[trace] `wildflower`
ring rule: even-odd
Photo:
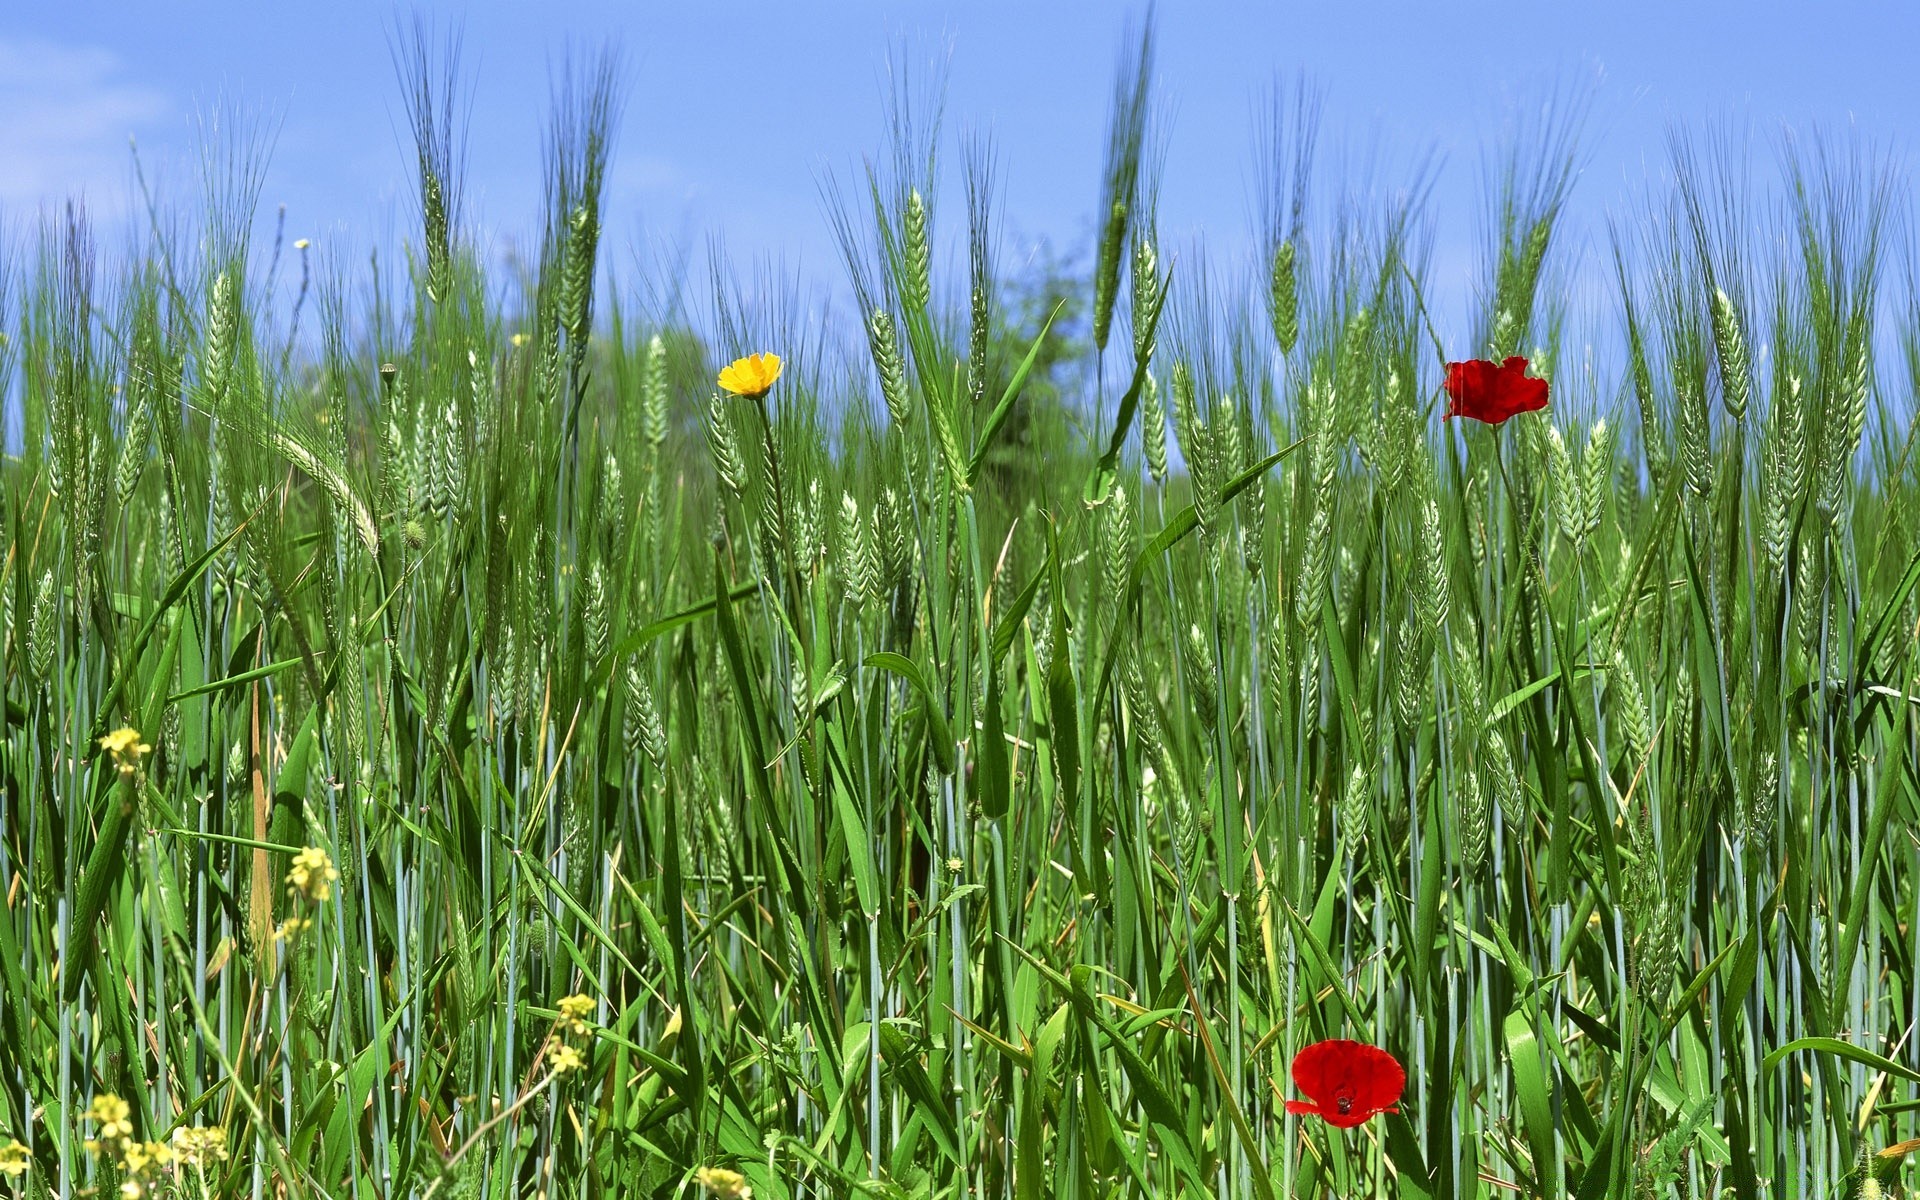
[[[510,337],[510,344],[515,348],[520,348],[524,346],[528,339],[526,334],[521,332],[515,332]]]
[[[724,1200],[751,1200],[752,1190],[743,1175],[730,1169],[717,1167],[701,1167],[696,1171],[695,1178],[708,1195]]]
[[[276,942],[292,940],[314,923],[309,919],[296,916],[290,916],[273,931],[273,938]]]
[[[0,1174],[10,1178],[17,1178],[27,1172],[30,1166],[30,1157],[27,1147],[15,1139],[0,1145]]]
[[[228,1156],[226,1130],[221,1126],[209,1127],[177,1127],[173,1134],[173,1152],[178,1162],[185,1166],[199,1166],[217,1161],[225,1161]]]
[[[553,1049],[549,1054],[549,1064],[554,1075],[560,1075],[584,1068],[585,1062],[579,1050],[571,1045],[561,1044]]]
[[[307,847],[297,853],[287,877],[289,892],[314,904],[324,903],[331,897],[331,884],[338,879],[339,875],[325,850],[317,847]]]
[[[1398,1112],[1397,1103],[1405,1087],[1405,1072],[1392,1055],[1379,1047],[1343,1039],[1321,1041],[1303,1048],[1293,1060],[1292,1074],[1295,1085],[1310,1101],[1286,1101],[1287,1113],[1316,1115],[1338,1128],[1353,1128],[1381,1112]]]
[[[140,759],[151,752],[152,747],[141,740],[141,735],[130,727],[123,727],[100,738],[98,743],[102,749],[110,753],[121,771],[130,774],[137,770]]]
[[[782,361],[775,353],[762,353],[736,360],[718,374],[718,386],[729,393],[748,398],[757,398],[765,396],[781,373]]]
[[[99,1124],[99,1141],[104,1142],[130,1138],[133,1131],[130,1119],[131,1109],[126,1101],[113,1094],[95,1095],[86,1114],[87,1118]]]
[[[557,1006],[560,1013],[560,1025],[564,1031],[578,1035],[584,1035],[589,1031],[585,1019],[594,1012],[596,1005],[594,999],[584,994],[576,994],[565,997],[558,1001]]]
[[[306,238],[300,238],[295,241],[294,248],[298,251],[306,251],[310,246],[310,239]]]
[[[128,1171],[143,1174],[151,1168],[168,1166],[174,1159],[173,1150],[164,1142],[129,1142],[126,1147],[122,1163],[123,1168]]]
[[[123,1200],[141,1200],[145,1189],[138,1180],[128,1179],[121,1184],[119,1191]]]
[[[1528,360],[1515,355],[1498,365],[1486,360],[1448,363],[1445,385],[1450,401],[1446,417],[1463,416],[1497,426],[1516,414],[1545,408],[1548,403],[1548,381],[1525,376]]]

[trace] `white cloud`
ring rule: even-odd
[[[17,213],[80,194],[97,214],[122,211],[129,199],[129,140],[170,110],[165,94],[128,78],[119,57],[104,48],[19,39],[0,39],[0,206]]]

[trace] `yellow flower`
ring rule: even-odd
[[[100,738],[99,746],[111,754],[121,771],[130,773],[136,770],[140,759],[151,752],[152,747],[141,741],[141,735],[130,727],[123,727]]]
[[[215,1161],[224,1161],[228,1158],[226,1130],[222,1127],[195,1127],[178,1127],[173,1134],[173,1150],[179,1162],[188,1166],[197,1166]]]
[[[151,1167],[164,1167],[173,1161],[174,1155],[172,1150],[167,1144],[160,1142],[150,1142],[144,1143],[128,1142],[122,1164],[124,1169],[137,1173],[144,1173]]]
[[[585,1019],[594,1012],[596,1005],[592,998],[584,994],[575,994],[563,998],[556,1003],[560,1014],[559,1024],[567,1032],[578,1035],[583,1035],[589,1032]]]
[[[305,238],[299,238],[294,244],[294,248],[298,251],[304,251],[308,249],[311,243],[309,239]]]
[[[702,1167],[696,1172],[695,1179],[708,1194],[721,1200],[751,1200],[752,1190],[743,1175],[730,1169],[715,1167]]]
[[[123,1200],[140,1200],[144,1193],[144,1188],[137,1180],[127,1180],[121,1185],[119,1190]]]
[[[102,1142],[118,1139],[130,1138],[133,1132],[130,1120],[131,1109],[127,1102],[113,1094],[95,1095],[86,1116],[91,1120],[99,1124],[99,1137]]]
[[[549,1055],[549,1063],[554,1075],[559,1075],[581,1069],[585,1064],[584,1059],[577,1049],[570,1045],[562,1044],[552,1050]]]
[[[15,1179],[27,1172],[30,1166],[30,1157],[27,1147],[15,1139],[0,1146],[0,1174]]]
[[[331,883],[340,877],[325,850],[317,847],[307,847],[296,853],[287,880],[290,893],[315,904],[322,903],[331,898]]]
[[[762,353],[736,360],[718,374],[718,387],[737,396],[756,398],[766,395],[782,371],[782,361],[775,353]]]
[[[296,937],[306,929],[312,926],[313,922],[309,919],[293,916],[289,916],[279,927],[274,930],[273,936],[275,941],[291,940]]]

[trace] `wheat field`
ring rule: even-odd
[[[1580,159],[1578,104],[1546,108],[1493,154],[1468,325],[1443,339],[1431,314],[1434,228],[1468,218],[1328,178],[1312,88],[1278,85],[1256,138],[1254,259],[1160,241],[1158,99],[1149,29],[1121,54],[1087,266],[1038,278],[1006,269],[992,144],[953,137],[902,99],[872,165],[822,189],[850,303],[824,313],[787,277],[736,269],[717,246],[674,304],[609,262],[601,205],[623,74],[616,56],[578,56],[554,88],[535,252],[503,266],[465,221],[445,47],[415,30],[398,81],[417,152],[418,218],[373,284],[358,260],[283,238],[262,215],[260,147],[241,136],[209,141],[198,196],[146,196],[138,229],[106,246],[81,206],[11,216],[0,239],[4,693],[0,757],[0,1187],[20,1196],[417,1197],[1818,1197],[1899,1195],[1920,1111],[1920,776],[1920,541],[1912,421],[1920,375],[1920,297],[1906,177],[1859,138],[1801,132],[1767,147],[1682,128],[1643,201],[1594,230],[1562,222]],[[1326,1037],[1376,1043],[1406,1068],[1400,1106],[1349,1130],[1285,1112],[1294,1053]],[[1549,406],[1496,425],[1444,417],[1447,362],[1514,355],[1552,386]],[[778,376],[723,390],[722,367],[767,351]]]

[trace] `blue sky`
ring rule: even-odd
[[[841,275],[819,196],[819,179],[883,150],[888,51],[917,66],[944,61],[948,79],[947,130],[988,129],[998,150],[1006,248],[1017,256],[1042,237],[1063,253],[1089,246],[1113,65],[1133,5],[986,0],[715,3],[492,2],[419,10],[433,23],[462,30],[470,94],[469,209],[493,243],[533,228],[540,192],[539,148],[552,69],[567,49],[615,40],[624,52],[628,99],[611,167],[608,246],[617,269],[627,270],[653,234],[699,241],[720,232],[737,259],[779,257],[813,281],[836,285]],[[1848,127],[1899,152],[1911,143],[1920,108],[1911,55],[1920,41],[1920,5],[1883,3],[1580,3],[1161,3],[1158,94],[1171,110],[1163,216],[1168,235],[1234,251],[1250,244],[1256,106],[1276,81],[1305,75],[1325,92],[1324,165],[1371,156],[1383,183],[1399,184],[1425,152],[1439,156],[1433,200],[1439,285],[1465,287],[1474,263],[1483,154],[1506,123],[1556,89],[1586,89],[1592,102],[1575,211],[1575,232],[1597,246],[1605,211],[1618,210],[1664,169],[1666,129],[1750,121],[1765,162],[1782,125]],[[191,194],[195,115],[223,95],[264,116],[277,131],[260,212],[287,205],[288,236],[329,241],[353,260],[411,230],[410,162],[390,48],[393,31],[416,11],[383,3],[186,3],[17,5],[0,24],[0,209],[14,222],[76,191],[107,224],[132,212],[129,136],[164,193]]]

